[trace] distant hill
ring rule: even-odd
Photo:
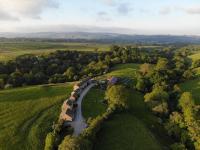
[[[36,33],[0,33],[0,41],[5,40],[5,38],[14,39],[19,39],[17,38],[24,39],[38,39],[42,40],[46,39],[53,40],[58,40],[56,41],[62,40],[78,42],[92,42],[113,43],[141,43],[162,44],[166,44],[181,43],[196,44],[200,44],[200,36],[185,36],[165,35],[131,35],[127,34],[107,33],[100,33],[80,32],[38,32]]]

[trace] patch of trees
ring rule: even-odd
[[[184,149],[192,149],[199,150],[200,148],[200,125],[198,113],[200,112],[199,106],[196,106],[192,97],[191,93],[187,92],[186,92],[182,94],[178,102],[178,110],[174,112],[172,112],[169,118],[169,120],[166,124],[165,126],[167,130],[169,135],[170,135],[175,139],[176,143],[172,146],[174,149],[178,149],[178,147],[182,147]]]
[[[116,64],[125,63],[140,63],[144,62],[151,63],[156,63],[159,56],[167,54],[162,52],[156,51],[151,51],[151,52],[143,50],[137,47],[125,46],[127,47],[112,46],[111,51],[107,52],[89,52],[67,51],[59,51],[51,53],[48,55],[40,56],[36,56],[31,54],[23,55],[18,57],[14,60],[6,62],[0,62],[0,88],[6,88],[23,86],[28,85],[33,85],[51,83],[62,83],[64,82],[78,80],[86,76],[95,77],[93,76],[101,75],[109,71],[109,68]]]
[[[192,64],[190,59],[183,53],[177,52],[179,53],[175,53],[169,57],[167,56],[159,59],[155,65],[145,64],[141,65],[137,76],[137,80],[136,89],[144,93],[145,94],[144,99],[148,106],[157,116],[161,118],[169,135],[174,139],[175,143],[171,145],[171,149],[176,150],[183,149],[200,150],[200,125],[198,116],[199,110],[200,112],[199,106],[195,105],[193,100],[191,94],[186,92],[181,95],[181,91],[177,84],[184,81],[194,78],[194,74],[190,68]]]

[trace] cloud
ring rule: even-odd
[[[184,11],[189,14],[200,14],[200,7],[192,7],[188,8],[183,8]]]
[[[160,9],[159,13],[163,15],[166,15],[170,13],[171,12],[171,8],[169,7],[162,7],[164,8]]]
[[[134,9],[131,8],[129,3],[122,3],[118,5],[117,8],[118,13],[123,14],[121,15],[126,15],[132,11]]]
[[[110,21],[113,19],[110,18],[108,13],[104,11],[101,11],[97,13],[97,21]]]
[[[107,15],[107,12],[103,11],[101,11],[97,13],[99,17],[100,16],[103,16]]]
[[[114,0],[101,0],[103,3],[109,6],[113,6],[116,5],[116,1]]]
[[[19,19],[17,17],[13,16],[8,13],[4,12],[5,11],[0,10],[0,21],[3,21],[1,20],[6,21],[18,21]]]
[[[12,16],[14,15],[19,18],[24,17],[38,19],[43,11],[48,8],[57,8],[58,6],[58,2],[55,1],[57,0],[0,0],[0,10],[3,10],[6,14],[10,14],[7,16]]]

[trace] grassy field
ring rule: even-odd
[[[104,100],[105,92],[102,90],[96,88],[92,88],[87,94],[84,98],[83,101],[82,105],[83,115],[85,119],[87,119],[91,117],[92,118],[93,118],[104,112],[105,112],[106,108],[106,105],[101,102]]]
[[[13,149],[18,150],[27,149],[34,150],[38,150],[43,149],[46,134],[50,131],[53,120],[54,122],[58,117],[60,110],[61,104],[70,92],[73,86],[69,83],[70,84],[60,84],[53,86],[36,86],[6,90],[0,91],[0,149],[7,150]]]
[[[121,64],[116,66],[112,68],[110,73],[106,74],[106,76],[110,76],[123,77],[129,77],[133,79],[135,79],[137,69],[139,68],[140,64],[135,64],[132,63],[128,64]]]
[[[87,43],[70,43],[58,42],[60,43],[52,42],[0,42],[0,61],[4,61],[13,59],[18,56],[20,55],[27,54],[32,54],[39,55],[44,54],[44,55],[57,50],[68,50],[87,51],[93,51],[96,49],[98,49],[98,51],[105,51],[109,50],[110,46],[109,44],[105,44]]]
[[[139,93],[134,91],[130,91],[129,101],[130,105],[130,110],[127,112],[122,113],[114,115],[111,119],[105,122],[102,129],[98,135],[97,141],[95,145],[95,150],[102,150],[100,149],[109,150],[113,149],[118,150],[128,150],[132,149],[143,150],[161,150],[166,148],[169,144],[170,140],[165,134],[165,132],[158,122],[157,118],[148,111],[145,105],[143,100],[143,96]]]
[[[120,113],[115,115],[104,124],[102,130],[99,132],[97,140],[94,150],[109,150],[113,149],[118,150],[128,150],[132,149],[143,150],[159,150],[164,149],[170,144],[170,139],[165,134],[165,132],[161,125],[158,123],[158,119],[147,109],[143,99],[143,95],[133,90],[130,90],[129,100],[130,108],[128,112]],[[101,99],[95,97],[96,93],[98,96],[103,98],[104,94],[103,92],[96,90],[94,94],[90,92],[84,100],[83,113],[86,118],[90,116],[97,116],[97,113],[101,114],[101,111],[96,111],[102,104],[97,101]],[[113,76],[111,75],[122,77],[129,77],[133,79],[135,78],[135,73],[138,68],[139,64],[124,64],[122,65],[118,65],[112,69],[110,73],[103,76]]]
[[[110,72],[102,76],[98,77],[98,79],[100,79],[107,78],[112,76],[119,77],[124,77],[129,78],[133,80],[133,84],[135,82],[136,76],[136,72],[138,69],[140,65],[141,64],[128,63],[130,64],[122,64],[116,65],[116,66],[112,68]]]
[[[180,84],[180,86],[182,90],[182,91],[191,92],[195,101],[196,104],[200,104],[200,79],[198,78],[193,80],[192,80],[184,82],[185,83]]]

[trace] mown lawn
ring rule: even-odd
[[[57,120],[58,116],[60,112],[61,105],[63,101],[68,95],[71,91],[72,87],[72,84],[59,84],[54,86],[35,86],[23,88],[19,88],[7,90],[0,91],[0,149],[7,150],[13,149],[18,150],[33,149],[42,150],[44,146],[44,142],[47,132],[49,132],[51,128],[53,121]]]
[[[191,92],[195,101],[196,104],[200,104],[200,79],[198,78],[193,80],[192,80],[184,82],[185,83],[180,84],[180,86],[183,92]]]
[[[84,118],[87,119],[91,117],[92,118],[93,118],[105,112],[106,108],[106,105],[102,103],[103,99],[104,101],[105,91],[95,88],[92,88],[87,94],[84,98],[82,104],[82,110]]]

